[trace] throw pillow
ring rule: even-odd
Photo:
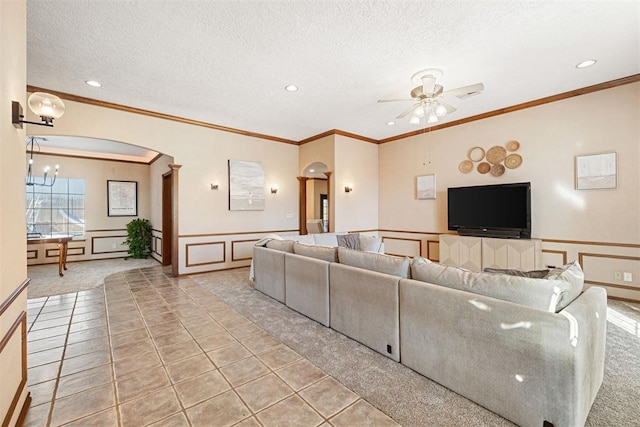
[[[338,247],[344,247],[356,250],[360,250],[360,241],[358,233],[351,233],[353,234],[337,235]]]
[[[359,246],[360,250],[368,252],[373,252],[380,253],[381,251],[382,243],[381,239],[371,236],[360,234],[359,237]]]
[[[582,293],[584,285],[584,273],[577,261],[572,262],[550,270],[548,274],[543,278],[550,280],[561,280],[570,283],[570,290],[563,300],[560,301],[560,306],[564,308]]]
[[[330,262],[337,262],[337,253],[335,247],[329,247],[313,245],[307,245],[295,242],[293,248],[294,246],[294,253],[300,255],[314,258]]]
[[[511,269],[485,268],[484,267],[483,272],[492,273],[502,274],[506,274],[514,276],[534,278],[544,278],[548,274],[550,270],[546,269],[542,270],[522,271],[513,269]]]

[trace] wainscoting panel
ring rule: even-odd
[[[226,261],[226,242],[222,241],[216,241],[212,242],[191,243],[185,245],[186,253],[186,267],[202,266],[223,263]]]
[[[555,267],[567,264],[567,252],[562,250],[558,250],[542,249],[542,264],[543,268],[548,268]]]
[[[253,239],[249,240],[231,240],[231,261],[240,261],[251,260],[253,255],[253,248],[255,244],[260,239]]]
[[[247,231],[231,233],[220,233],[180,235],[178,239],[179,255],[179,262],[178,266],[180,275],[200,273],[249,266],[252,258],[253,244],[268,234],[277,234],[284,237],[288,235],[297,234],[297,230],[269,230],[267,231]]]
[[[110,236],[91,236],[91,251],[92,255],[101,254],[109,254],[118,253],[121,255],[126,254],[128,250],[128,246],[124,242],[127,238],[126,234]]]
[[[0,387],[4,396],[0,408],[0,418],[3,426],[11,425],[15,423],[23,407],[28,392],[26,388],[27,378],[27,334],[26,293],[29,282],[29,278],[22,283],[4,300],[0,302]]]
[[[411,238],[389,237],[384,236],[382,239],[384,246],[385,253],[390,255],[415,257],[416,256],[421,256],[422,252],[422,240],[418,238]]]

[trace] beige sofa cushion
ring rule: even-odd
[[[335,247],[329,247],[314,245],[307,245],[300,243],[296,242],[293,246],[295,254],[314,258],[330,262],[337,262],[337,252]]]
[[[266,245],[267,248],[281,251],[291,253],[293,253],[293,247],[295,242],[291,240],[278,240],[274,239],[267,242]]]
[[[457,267],[435,263],[420,257],[415,257],[411,266],[412,278],[417,280],[483,295],[528,306],[534,308],[551,312],[558,312],[568,304],[570,285],[567,281],[528,278],[503,274],[481,273],[476,273]]]
[[[338,258],[340,263],[351,266],[401,277],[402,278],[409,278],[410,260],[408,257],[400,257],[376,253],[359,251],[342,247],[338,247]]]

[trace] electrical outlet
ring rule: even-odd
[[[622,280],[622,273],[620,272],[615,272],[614,275],[615,280]]]
[[[632,282],[632,273],[630,272],[624,272],[623,275],[623,280],[626,282]]]

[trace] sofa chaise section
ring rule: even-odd
[[[603,378],[606,325],[606,291],[601,288],[589,288],[558,313],[533,308],[512,302],[410,279],[399,282],[400,332],[403,364],[421,374],[522,426],[542,426],[545,421],[556,426],[583,426]]]

